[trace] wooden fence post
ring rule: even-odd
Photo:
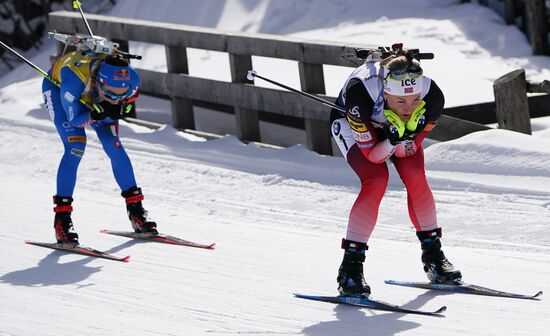
[[[515,131],[527,134],[531,134],[530,116],[526,91],[527,89],[527,84],[524,70],[515,70],[499,78],[493,84],[496,107],[496,111],[499,128]]]
[[[258,111],[254,110],[237,107],[234,107],[234,111],[236,119],[237,135],[241,140],[252,141],[261,141],[259,122],[259,116]],[[235,83],[251,83],[247,78],[248,71],[252,69],[252,57],[249,55],[243,55],[229,54],[230,66],[232,82]]]
[[[179,97],[171,97],[172,105],[172,123],[174,128],[181,129],[195,129],[195,124],[192,101],[193,100]],[[175,73],[188,74],[189,72],[186,48],[182,47],[165,46],[167,62],[167,67],[168,73]]]
[[[504,0],[504,18],[507,25],[515,24],[516,11],[515,10],[515,1],[517,0]]]
[[[547,12],[545,0],[529,0],[525,1],[526,11],[525,9],[528,33],[532,47],[533,54],[538,55],[544,55],[549,51],[548,46],[548,33]]]
[[[307,147],[321,154],[332,155],[332,147],[330,139],[330,122],[328,121],[316,120],[304,117],[305,125]],[[315,94],[325,94],[324,76],[323,69],[321,64],[311,64],[299,62],[299,69],[301,88],[304,92]],[[318,105],[321,110],[323,105]]]

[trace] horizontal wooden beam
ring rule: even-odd
[[[179,47],[186,47],[225,52],[237,55],[244,55],[261,56],[293,60],[306,63],[338,65],[352,67],[357,67],[341,57],[344,54],[350,54],[354,52],[354,48],[377,48],[377,46],[362,44],[345,45],[340,42],[318,41],[275,35],[225,31],[216,29],[177,24],[166,23],[107,16],[102,15],[86,14],[87,19],[94,34],[112,39],[117,39],[144,42]],[[50,27],[62,32],[88,33],[79,14],[72,12],[62,11],[48,14]]]
[[[460,119],[445,115],[441,115],[437,122],[437,126],[430,132],[428,134],[428,138],[439,141],[446,141],[455,139],[474,132],[492,129],[490,127],[472,122]]]
[[[181,74],[170,74],[140,69],[139,72],[142,79],[141,89],[145,94],[164,95],[171,95],[210,103],[228,105],[301,118],[305,118],[322,121],[330,121],[330,108],[316,102],[293,93],[279,90],[259,87],[247,84],[225,82],[193,77]],[[443,141],[454,139],[476,131],[491,129],[483,125],[444,115],[438,121],[438,126],[428,136],[434,140]],[[316,95],[329,101],[334,101],[335,97]]]
[[[249,84],[235,83],[192,77],[188,75],[163,73],[149,70],[138,69],[142,81],[140,88],[145,93],[151,93],[155,95],[167,95],[197,100],[255,110],[302,118],[307,118],[326,121],[330,121],[330,108],[323,105],[290,92],[260,87]],[[335,99],[330,97],[327,99]]]
[[[537,83],[532,83],[528,82],[527,85],[527,92],[532,93],[546,93],[550,94],[550,80],[544,80],[543,82]]]

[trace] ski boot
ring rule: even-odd
[[[443,284],[462,284],[462,277],[461,272],[454,267],[445,256],[441,248],[441,243],[440,239],[442,235],[441,227],[430,231],[420,231],[416,233],[421,243],[422,253],[421,259],[424,266],[423,266],[428,278],[432,283]]]
[[[371,292],[370,286],[365,282],[363,271],[363,263],[365,259],[365,252],[368,248],[367,244],[358,242],[342,239],[342,247],[345,251],[343,259],[337,276],[338,290],[341,295],[350,296],[361,296],[368,297]]]
[[[71,205],[74,198],[69,197],[57,196],[53,196],[53,201],[56,207],[54,207],[55,216],[54,221],[54,226],[57,243],[62,243],[78,245],[79,243],[78,238],[78,234],[74,230],[74,229],[71,217],[71,213],[73,209]]]
[[[134,187],[122,192],[121,194],[126,200],[127,212],[133,228],[136,233],[145,233],[158,234],[157,228],[157,224],[149,218],[148,213],[143,207],[141,202],[144,198],[140,188]]]

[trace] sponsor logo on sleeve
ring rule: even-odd
[[[348,117],[348,122],[350,126],[352,129],[353,130],[361,133],[362,132],[367,132],[368,130],[368,129],[365,123],[359,122],[357,122]]]
[[[337,121],[335,121],[332,125],[332,131],[335,136],[338,136],[340,134],[341,128],[341,124]]]
[[[356,142],[368,142],[372,140],[373,139],[370,131],[364,132],[358,132],[352,131],[353,137]]]
[[[74,110],[72,106],[68,106],[68,112],[67,110],[68,116],[68,120],[71,121],[74,119]]]
[[[75,95],[74,97],[70,92],[67,92],[69,91],[65,92],[64,97],[65,100],[70,103],[73,103],[75,99]]]
[[[63,127],[65,132],[75,131],[74,130],[74,129],[72,125],[67,121],[66,121],[62,123],[62,127]]]
[[[354,119],[360,119],[360,111],[359,106],[353,106],[348,112],[350,116],[354,117]]]
[[[72,106],[70,104],[69,107],[69,111],[67,111],[67,120],[68,118],[70,122],[71,121],[74,119],[74,110]]]
[[[82,158],[84,154],[84,151],[79,149],[73,149],[75,148],[71,149],[70,153],[75,156]]]
[[[358,144],[356,145],[360,148],[370,148],[374,146],[374,143],[367,143],[365,144]]]
[[[52,93],[51,90],[48,90],[44,92],[44,100],[45,106],[49,114],[51,119],[54,120],[55,115],[55,111],[53,105],[51,97]]]
[[[416,151],[416,147],[414,146],[414,142],[410,140],[403,142],[404,146],[404,151],[407,157],[408,156],[412,156]]]
[[[72,143],[77,142],[81,143],[85,143],[87,142],[87,138],[84,136],[69,136],[68,138],[68,142]]]

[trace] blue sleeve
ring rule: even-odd
[[[75,73],[66,67],[61,70],[61,85],[60,92],[62,105],[67,117],[67,119],[71,125],[76,127],[81,126],[89,120],[89,110],[85,105],[81,104],[79,100],[85,88],[85,85]]]

